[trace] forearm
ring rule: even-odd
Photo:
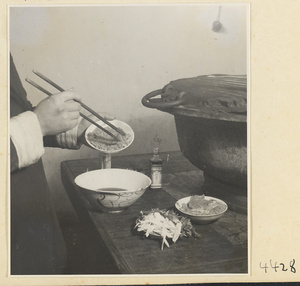
[[[13,145],[11,148],[11,160],[13,169],[19,169],[35,163],[36,163],[45,152],[43,144],[43,137],[37,117],[34,113],[30,111],[26,111],[10,119],[10,133],[11,145]]]
[[[16,148],[12,140],[10,140],[10,166],[11,172],[15,172],[14,171],[19,169],[19,160]],[[47,136],[43,138],[44,143],[44,147],[59,147],[57,143],[56,138],[55,136]]]
[[[81,145],[77,141],[77,127],[74,128],[66,132],[55,135],[43,137],[37,116],[32,111],[28,111],[11,118],[10,122],[11,154],[11,171],[31,165],[38,161],[45,152],[44,147],[55,147],[71,149],[79,149]]]
[[[65,132],[61,133],[55,136],[44,136],[43,140],[44,144],[44,147],[56,147],[66,149],[74,149],[76,150],[80,148],[82,144],[78,142],[77,137],[77,127]]]

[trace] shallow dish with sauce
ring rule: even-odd
[[[180,199],[175,204],[176,209],[183,215],[187,217],[192,221],[196,223],[202,224],[206,224],[214,221],[218,219],[222,216],[224,215],[228,208],[227,204],[223,201],[219,199],[213,197],[207,196],[205,196],[205,201],[208,202],[212,202],[218,207],[214,210],[216,211],[207,212],[205,213],[202,209],[190,208],[189,209],[188,204],[190,201],[192,196],[191,196]]]

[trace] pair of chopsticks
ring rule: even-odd
[[[126,135],[123,130],[120,129],[115,126],[108,121],[85,104],[82,102],[75,99],[73,100],[79,103],[80,103],[83,108],[84,108],[99,119],[101,120],[113,129],[123,136]],[[84,114],[80,112],[80,116],[82,117],[91,123],[105,132],[119,142],[119,138],[117,137],[109,131],[107,130],[102,126],[95,122]],[[64,89],[45,76],[39,72],[35,70],[33,70],[34,75],[35,74],[51,85],[57,89],[62,92],[65,91]],[[32,85],[41,91],[50,96],[53,94],[28,78],[24,79]]]

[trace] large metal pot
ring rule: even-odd
[[[205,175],[241,189],[245,191],[247,187],[247,76],[218,75],[207,75],[197,77],[177,80],[171,82],[162,89],[156,90],[146,95],[142,100],[144,106],[157,109],[174,115],[178,139],[181,150],[186,158],[205,173]],[[154,98],[160,94],[161,98]]]

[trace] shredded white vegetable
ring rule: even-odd
[[[161,251],[165,244],[168,248],[170,246],[167,239],[172,239],[173,243],[177,241],[180,236],[190,236],[194,233],[195,237],[200,237],[196,232],[187,218],[180,217],[172,211],[167,211],[154,209],[145,213],[141,212],[141,216],[137,219],[135,227],[139,232],[144,232],[146,237],[149,237],[149,235],[157,236],[162,238]]]

